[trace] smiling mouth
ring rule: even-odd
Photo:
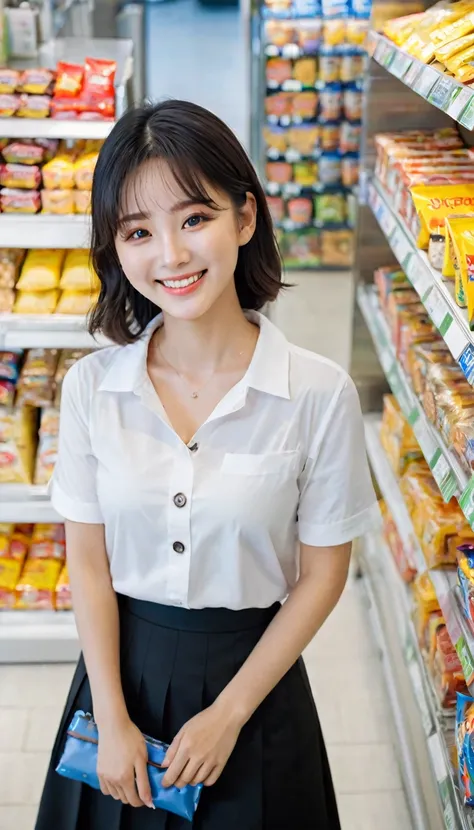
[[[207,271],[206,269],[196,274],[182,279],[159,280],[155,281],[169,289],[181,289],[186,288],[201,280]]]

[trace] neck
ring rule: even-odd
[[[226,356],[246,347],[250,337],[254,336],[255,327],[246,318],[236,297],[236,302],[231,304],[218,302],[203,316],[195,320],[183,320],[163,314],[164,325],[155,333],[153,340],[163,349],[166,356],[172,360],[175,367],[188,373],[207,371],[212,371],[221,365]]]

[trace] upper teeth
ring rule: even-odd
[[[163,285],[170,288],[184,288],[189,286],[198,281],[202,275],[203,271],[201,273],[185,279],[177,280],[164,280]]]

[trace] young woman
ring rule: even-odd
[[[54,749],[36,827],[45,830],[187,830],[189,823],[151,806],[142,732],[169,743],[165,784],[205,783],[192,827],[203,830],[339,830],[339,819],[324,743],[301,654],[337,603],[346,582],[352,541],[377,521],[377,508],[366,459],[360,406],[353,383],[336,364],[288,343],[284,336],[259,312],[282,288],[280,260],[265,197],[249,159],[231,131],[216,116],[188,102],[169,101],[125,114],[104,144],[95,173],[93,193],[93,260],[101,282],[100,298],[91,319],[91,332],[103,331],[117,346],[96,351],[73,366],[63,385],[59,455],[52,484],[52,503],[66,521],[68,562],[83,656],[79,662]],[[99,729],[98,771],[102,792],[61,778],[54,772],[72,714],[78,709],[93,713]]]

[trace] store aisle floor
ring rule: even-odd
[[[333,615],[307,650],[305,659],[318,706],[326,739],[339,801],[343,830],[409,830],[410,823],[392,741],[391,718],[378,659],[357,585],[350,584]],[[50,750],[73,671],[71,665],[43,666],[0,666],[0,830],[32,830]]]

